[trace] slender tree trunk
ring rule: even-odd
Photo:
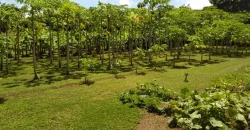
[[[203,49],[202,48],[200,49],[201,53],[201,61],[203,61]]]
[[[68,23],[69,19],[67,15],[67,26],[66,35],[67,49],[67,68],[66,73],[68,76],[70,71],[69,64],[70,53],[69,46],[69,21]]]
[[[50,46],[49,50],[50,60],[50,64],[53,64],[53,60],[52,51],[52,30],[50,26],[49,28],[49,32]]]
[[[69,42],[70,40],[69,44],[72,44],[70,45],[74,44],[73,39],[73,35],[75,35],[75,33],[71,30],[69,33],[69,38],[70,36]],[[72,63],[74,59],[73,57],[74,53],[73,55],[73,48],[71,48],[69,53],[69,57],[71,61]]]
[[[35,51],[36,57],[37,63],[39,59],[39,55],[38,42],[38,32],[36,30],[35,37],[35,42],[36,40],[35,45]]]
[[[100,55],[99,59],[102,60],[102,51],[101,53],[102,49],[101,43],[102,39],[101,41],[102,36],[101,38],[102,23],[102,18],[100,18],[100,28],[98,29],[98,33],[99,39],[98,37],[99,51],[99,57]],[[101,61],[101,63],[102,63],[102,62]]]
[[[14,60],[17,60],[17,44],[15,42],[14,49]]]
[[[24,50],[21,46],[21,54],[23,57],[24,53]],[[21,43],[24,44],[24,42]]]
[[[216,49],[215,47],[215,53],[218,54],[218,50],[217,39],[215,42]]]
[[[109,60],[109,64],[108,69],[111,69],[112,67],[111,60],[111,56],[110,43],[110,33],[109,35],[110,32],[108,32],[108,50],[109,55],[108,53],[109,58],[108,56]],[[111,26],[110,20],[110,16],[108,16],[108,30],[109,31],[109,29],[111,28],[110,24]]]
[[[245,42],[246,47],[244,48],[246,48],[245,51],[246,55],[248,52],[248,44]]]
[[[177,45],[177,59],[180,59],[180,42],[178,40]]]
[[[28,42],[26,40],[25,44],[26,42],[26,56],[28,56]]]
[[[176,54],[174,54],[173,61],[173,67],[175,67]]]
[[[134,28],[133,30],[134,26],[132,22],[132,27],[131,34],[132,34],[130,46],[130,65],[133,66],[133,42]]]
[[[44,41],[40,41],[39,50],[39,58],[43,59],[43,47]]]
[[[188,50],[189,50],[189,59],[188,57],[190,63],[192,52],[192,50],[191,45]]]
[[[61,56],[60,43],[60,32],[58,29],[57,34],[57,39],[58,53],[58,67],[61,68]]]
[[[20,34],[19,25],[17,28],[17,62],[20,63],[20,42],[19,39],[20,41],[19,37],[20,39],[19,34]]]
[[[119,47],[119,54],[122,54],[122,34],[120,29],[119,34],[119,40],[120,38]]]
[[[88,43],[87,39],[88,41],[87,31],[85,31],[85,58],[88,58],[88,46],[87,41]]]
[[[171,36],[170,37],[170,54],[172,57],[173,49],[173,42]]]
[[[81,45],[81,36],[80,23],[79,24],[79,37],[78,41],[79,39],[78,44],[78,68],[80,68],[80,60],[81,48],[80,43]]]
[[[151,12],[150,15],[150,22],[151,26],[148,28],[150,28],[149,39],[149,44],[148,49],[150,49],[152,44],[152,37],[153,29],[152,25],[153,27],[152,23],[153,19],[152,21],[153,18]],[[149,62],[152,63],[152,56],[151,52],[148,52],[148,54]],[[152,9],[151,9],[149,10],[154,10]]]
[[[109,52],[108,56],[109,60],[109,64],[108,69],[111,69],[112,67],[111,60],[111,56],[110,43],[110,35],[108,33],[108,54]]]
[[[4,51],[2,47],[1,50],[1,63],[0,70],[3,71],[3,56],[4,54],[3,53]]]
[[[9,48],[8,34],[8,29],[6,32],[6,74],[9,74],[9,70],[8,59],[9,55],[8,57],[9,50],[8,48]]]
[[[4,49],[3,51],[4,48],[0,48],[1,49],[0,52],[0,57],[1,55],[0,62],[0,70],[3,71],[3,53]]]
[[[245,54],[244,53],[245,48],[243,44],[241,44],[241,55]]]
[[[39,79],[36,69],[36,62],[35,47],[35,36],[34,21],[34,11],[33,7],[31,7],[32,9],[31,8],[32,14],[32,32],[33,46],[33,61],[34,75],[34,80]]]
[[[85,69],[84,82],[87,83],[87,69]]]
[[[209,60],[211,60],[211,47],[209,47]]]
[[[104,61],[104,49],[105,47],[102,43],[101,48],[101,62],[103,65]],[[106,40],[105,39],[105,41],[106,41]]]
[[[152,44],[152,30],[153,30],[151,26],[150,29],[149,40],[149,44],[148,48],[150,49]],[[150,52],[148,50],[148,54],[149,62],[152,63],[152,56]]]
[[[111,42],[112,50],[112,59],[115,59],[115,43],[114,45],[115,40],[114,35],[111,35],[111,40],[112,38]]]
[[[230,42],[228,46],[229,46],[227,51],[228,53],[229,58],[231,55],[232,43]]]

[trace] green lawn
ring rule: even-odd
[[[141,111],[137,108],[130,108],[126,105],[124,105],[118,100],[117,95],[130,89],[134,88],[139,84],[155,80],[163,86],[170,89],[177,91],[184,87],[201,90],[212,85],[213,81],[224,75],[231,73],[239,72],[239,70],[249,65],[250,57],[240,58],[232,58],[220,57],[218,56],[208,63],[200,65],[198,61],[194,61],[191,65],[186,62],[177,62],[178,67],[174,69],[168,66],[163,66],[159,69],[165,69],[165,72],[155,71],[147,67],[140,67],[140,71],[148,73],[144,76],[137,76],[134,71],[125,72],[120,74],[127,77],[124,79],[115,79],[113,75],[108,72],[104,73],[104,68],[98,73],[94,72],[90,74],[89,79],[97,81],[91,86],[80,85],[80,81],[83,81],[82,73],[73,67],[74,71],[71,76],[66,76],[62,74],[65,68],[56,71],[56,61],[53,66],[48,66],[46,61],[38,63],[39,75],[41,79],[37,81],[31,81],[32,77],[32,65],[29,59],[24,60],[25,64],[16,65],[14,61],[12,61],[11,68],[12,73],[8,76],[4,75],[1,71],[0,73],[2,77],[0,80],[0,97],[2,96],[7,99],[3,104],[0,104],[0,129],[108,129],[106,130],[115,129],[134,129],[141,118]],[[186,83],[184,82],[184,73],[189,73],[188,79],[190,81]],[[160,60],[161,65],[166,65],[170,64],[170,60],[166,63]],[[198,60],[200,59],[199,55],[191,57]]]

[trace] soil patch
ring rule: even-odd
[[[163,115],[158,115],[146,112],[145,111],[144,117],[139,123],[137,127],[136,126],[135,130],[184,130],[180,128],[170,128],[168,123],[169,117],[161,116]]]

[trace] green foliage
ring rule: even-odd
[[[249,103],[245,103],[250,101],[250,97],[244,93],[233,93],[229,91],[225,91],[224,89],[210,88],[212,89],[206,89],[206,91],[199,93],[195,91],[191,93],[188,97],[184,98],[183,97],[176,101],[170,101],[168,106],[172,111],[172,121],[177,123],[177,125],[183,128],[188,129],[193,129],[193,125],[199,126],[202,128],[210,129],[227,127],[239,129],[237,128],[248,128],[248,124],[247,121],[249,121],[248,116],[249,110],[248,112],[249,107]]]
[[[81,59],[82,67],[86,70],[87,70],[93,65],[93,61],[91,59],[83,58],[85,59]]]
[[[250,2],[247,0],[209,0],[211,4],[212,4],[218,7],[219,8],[229,12],[235,12],[246,11],[250,11]]]
[[[221,89],[228,90],[232,92],[236,92],[249,91],[250,89],[250,75],[249,68],[246,68],[245,73],[235,74],[231,74],[224,77],[222,77],[216,81],[216,87]]]
[[[152,83],[144,84],[137,88],[137,90],[131,90],[125,93],[120,96],[120,100],[124,103],[128,103],[134,106],[144,107],[148,109],[152,112],[155,112],[170,115],[171,117],[170,123],[185,129],[230,129],[228,128],[237,129],[248,129],[250,120],[250,97],[246,88],[246,87],[238,87],[240,80],[241,86],[245,85],[246,86],[250,83],[249,79],[248,72],[245,73],[248,77],[244,78],[243,76],[235,77],[234,78],[230,77],[227,82],[231,81],[232,82],[234,81],[234,83],[226,83],[219,85],[213,88],[208,88],[201,92],[195,91],[191,91],[186,88],[182,89],[180,94],[177,94],[163,88],[156,83]]]
[[[116,59],[115,62],[115,66],[118,67],[122,66],[122,62],[123,64],[122,60],[118,59]]]
[[[163,53],[166,52],[167,46],[168,45],[164,44],[161,45],[156,44],[152,46],[148,51],[152,54],[153,54],[154,58],[154,64],[156,70],[157,55],[158,56],[159,56]]]
[[[138,86],[136,90],[130,90],[130,91],[120,95],[119,98],[123,103],[129,103],[131,107],[132,106],[136,106],[148,109],[150,111],[152,111],[157,110],[157,106],[162,102],[166,102],[176,98],[175,93],[171,91],[164,88],[156,83],[148,83],[139,85]]]
[[[90,59],[85,58],[80,60],[82,64],[82,66],[84,70],[85,76],[84,74],[85,79],[84,82],[87,83],[90,81],[88,79],[87,81],[88,69],[90,69],[93,65],[93,61]]]
[[[167,45],[165,44],[160,45],[156,44],[150,48],[149,51],[150,52],[156,56],[161,54],[164,53],[167,48]]]
[[[189,46],[193,46],[197,48],[204,48],[205,47],[203,42],[201,38],[198,36],[189,36],[188,40],[188,42],[189,40],[191,45]]]
[[[137,48],[135,51],[135,56],[136,54],[141,61],[143,58],[143,56],[144,58],[146,54],[144,50],[140,48]]]
[[[119,71],[120,66],[121,67],[123,63],[122,60],[118,59],[115,59],[114,62],[114,66],[113,70],[114,68],[113,72],[117,78]]]

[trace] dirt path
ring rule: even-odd
[[[180,128],[169,128],[168,123],[168,119],[170,118],[162,116],[161,116],[146,112],[144,112],[144,116],[145,115],[141,121],[140,121],[138,125],[135,129],[136,130],[183,130]]]

